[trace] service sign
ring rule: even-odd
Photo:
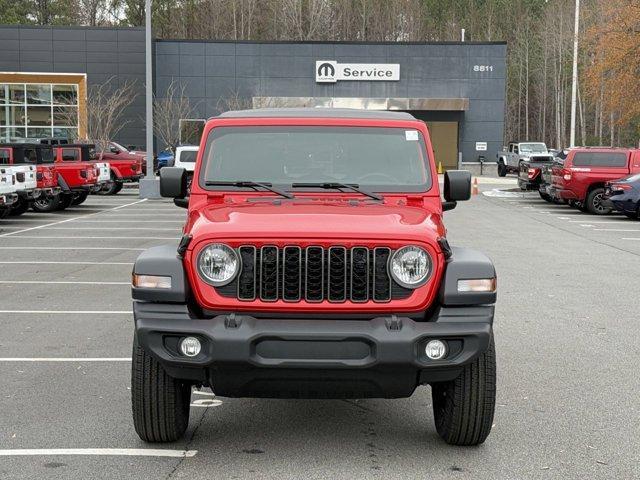
[[[338,81],[400,81],[400,64],[363,64],[341,63],[331,60],[317,60],[315,70],[317,83],[334,83]]]
[[[478,151],[487,151],[487,142],[476,142],[475,145],[475,150]]]

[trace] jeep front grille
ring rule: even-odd
[[[401,287],[390,280],[387,270],[387,264],[392,249],[385,247],[374,248],[333,246],[328,248],[317,246],[286,246],[282,248],[270,245],[259,247],[245,245],[237,249],[241,262],[241,269],[236,279],[229,285],[216,288],[221,295],[246,301],[259,300],[269,302],[280,300],[291,302],[307,301],[312,303],[326,301],[340,303],[349,301],[359,303],[370,301],[383,302],[408,297],[412,291]]]

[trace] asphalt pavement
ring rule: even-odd
[[[184,442],[149,446],[138,439],[131,421],[129,376],[132,332],[130,277],[133,261],[145,247],[177,242],[186,211],[166,201],[139,201],[134,190],[111,197],[90,197],[85,204],[52,215],[29,213],[0,221],[0,479],[281,479],[428,479],[640,479],[640,410],[638,275],[640,268],[640,223],[618,216],[596,217],[562,206],[548,204],[533,193],[506,192],[510,180],[481,180],[481,193],[445,215],[450,243],[480,249],[494,260],[498,273],[499,294],[495,325],[498,372],[498,402],[493,431],[483,446],[468,448],[451,447],[440,440],[434,428],[429,387],[420,388],[411,398],[395,400],[303,401],[216,398],[210,391],[194,392],[190,425]]]

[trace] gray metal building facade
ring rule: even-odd
[[[277,43],[157,40],[154,44],[154,90],[161,98],[172,81],[182,83],[195,108],[194,118],[207,118],[219,112],[222,106],[239,99],[249,105],[333,105],[408,110],[428,123],[456,125],[456,149],[461,152],[463,161],[475,161],[480,154],[492,161],[503,143],[505,101],[506,43],[367,43],[281,42]],[[33,27],[2,26],[0,30],[0,71],[87,73],[88,86],[110,80],[117,84],[135,80],[141,93],[126,113],[128,122],[117,140],[129,144],[144,145],[144,30],[135,28]],[[398,81],[339,81],[335,83],[317,83],[315,62],[320,60],[331,60],[343,63],[366,64],[399,64],[400,75]]]

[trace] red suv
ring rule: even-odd
[[[606,203],[602,204],[605,185],[608,181],[615,180],[636,172],[640,172],[640,150],[633,149],[596,147],[572,148],[563,164],[552,167],[552,184],[549,192],[551,196],[577,206],[583,210],[599,215],[611,213],[611,209]]]
[[[492,327],[496,294],[495,270],[490,259],[473,249],[449,247],[442,213],[470,197],[471,175],[461,170],[445,173],[443,202],[440,195],[436,165],[426,124],[407,113],[333,109],[261,109],[225,113],[206,122],[189,194],[186,169],[168,166],[160,170],[160,193],[189,210],[181,244],[154,247],[142,253],[134,265],[132,294],[135,325],[132,370],[133,421],[138,435],[147,442],[174,441],[184,435],[188,422],[192,385],[210,386],[217,396],[232,397],[309,398],[406,398],[423,385],[431,385],[436,430],[447,443],[473,446],[483,442],[491,430],[495,401],[495,356]]]

